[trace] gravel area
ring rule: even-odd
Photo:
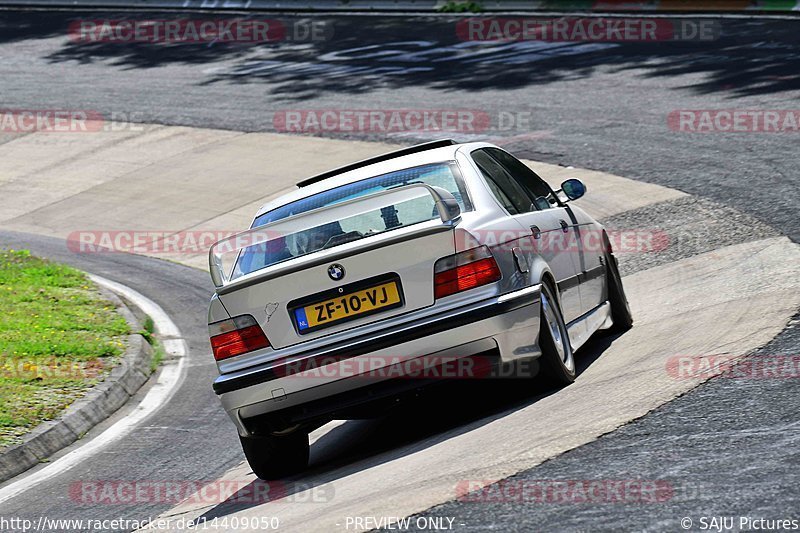
[[[666,264],[723,247],[781,235],[778,231],[753,217],[735,209],[709,200],[690,196],[667,201],[618,214],[601,221],[611,232],[638,230],[655,232],[655,242],[662,242],[665,246],[654,246],[654,251],[643,253],[618,253],[622,276]]]

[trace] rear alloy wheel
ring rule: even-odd
[[[608,301],[610,305],[613,325],[608,331],[612,333],[620,333],[629,330],[633,324],[633,319],[628,300],[625,294],[618,268],[616,257],[607,252],[605,256],[607,266],[606,271],[606,281],[608,296]]]
[[[309,450],[308,434],[304,431],[299,430],[285,435],[268,435],[264,436],[240,437],[241,444],[246,458],[255,475],[261,479],[266,480],[279,479],[302,471],[308,466]]]
[[[540,330],[539,341],[542,352],[542,362],[541,369],[543,377],[550,385],[559,386],[569,384],[575,380],[576,374],[574,356],[568,334],[558,302],[554,296],[552,291],[547,283],[543,283],[541,295]]]

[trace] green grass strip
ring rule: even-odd
[[[125,349],[124,338],[131,330],[123,317],[117,313],[113,304],[102,297],[98,290],[84,274],[70,267],[34,257],[26,250],[0,250],[0,448],[16,443],[22,435],[43,421],[53,419],[108,373],[119,360]]]

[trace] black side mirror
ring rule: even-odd
[[[565,181],[561,184],[561,189],[566,196],[570,200],[575,200],[581,198],[586,193],[586,188],[584,184],[578,179],[573,178]]]

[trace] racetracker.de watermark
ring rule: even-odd
[[[649,42],[672,41],[712,41],[718,39],[721,33],[721,23],[715,20],[704,20],[649,18],[606,18],[598,17],[576,18],[566,17],[552,18],[530,17],[505,17],[479,18],[475,17],[459,21],[456,25],[456,34],[462,41],[482,41],[501,42],[524,41],[569,42]]]
[[[331,39],[333,27],[329,22],[309,19],[285,20],[275,19],[231,18],[201,19],[182,18],[178,19],[86,19],[74,21],[69,25],[68,34],[71,41],[80,44],[104,43],[121,44],[147,43],[174,44],[231,43],[248,44],[256,44],[280,41],[303,42],[319,42]]]
[[[526,480],[506,479],[501,481],[489,480],[463,480],[456,485],[456,496],[459,501],[473,503],[509,503],[566,504],[643,504],[663,503],[672,499],[675,491],[671,483],[664,480],[626,479],[580,479],[574,480],[546,479]]]
[[[39,109],[0,109],[0,133],[31,133],[38,132],[61,133],[88,133],[102,131],[104,124],[104,116],[97,111],[85,110]]]
[[[194,503],[203,505],[236,504],[261,504],[281,499],[295,503],[320,503],[332,501],[335,494],[334,485],[329,483],[316,485],[310,484],[244,479],[230,479],[209,481],[183,480],[97,480],[73,482],[69,487],[69,498],[74,503],[82,505],[126,505]]]
[[[152,230],[77,230],[69,233],[65,239],[68,251],[81,254],[124,252],[146,254],[196,255],[206,254],[214,243],[223,241],[216,251],[226,253],[247,249],[247,253],[266,253],[283,251],[287,234],[272,230],[242,232],[230,230],[194,230],[190,231]],[[653,253],[665,250],[670,246],[670,235],[664,231],[656,229],[604,230],[581,229],[578,240],[573,232],[553,231],[544,231],[535,239],[531,230],[511,229],[479,230],[468,233],[462,231],[456,235],[460,249],[465,249],[485,244],[491,247],[511,242],[515,243],[523,250],[538,253],[603,253],[612,251],[617,254],[638,253]]]
[[[521,127],[519,118],[512,112],[502,116],[498,115],[496,122],[487,111],[472,109],[296,109],[276,112],[273,117],[273,127],[275,131],[294,133],[349,132],[393,133],[404,132],[443,132],[476,133],[486,132],[495,124],[510,128],[514,126]],[[526,127],[530,119],[522,121]]]
[[[302,361],[290,362],[274,369],[276,376],[303,379],[340,379],[344,378],[365,379],[428,379],[447,380],[529,377],[538,369],[538,362],[527,361],[514,366],[503,366],[498,364],[498,359],[486,356],[452,356],[430,355],[413,356],[387,355],[373,355],[354,358],[331,356],[317,359],[311,358]]]
[[[665,368],[668,375],[675,380],[691,379],[706,379],[719,376],[728,378],[747,379],[795,379],[800,378],[800,355],[758,355],[746,357],[730,354],[715,354],[711,355],[674,355],[667,360]]]
[[[725,109],[714,110],[672,110],[667,117],[667,123],[670,130],[683,133],[796,133],[800,131],[800,109],[769,110]]]
[[[40,109],[0,109],[0,133],[20,134],[41,133],[86,133],[95,134],[101,132],[142,132],[151,127],[156,127],[136,123],[143,121],[143,117],[138,113],[132,113],[116,111],[109,113],[104,113],[94,110]]]
[[[69,251],[80,254],[125,252],[127,253],[193,255],[206,254],[213,244],[237,234],[241,230],[233,231],[201,230],[192,231],[148,230],[77,230],[69,233],[66,238],[66,246]],[[255,232],[234,240],[232,244],[238,250],[258,245],[264,241],[280,238],[275,232]],[[268,242],[263,244],[265,251],[269,249]]]
[[[456,237],[459,249],[468,249],[483,243],[491,247],[508,243],[516,243],[522,251],[551,254],[568,252],[577,254],[584,253],[600,254],[610,252],[617,254],[642,253],[654,253],[666,250],[670,245],[671,239],[668,233],[659,229],[627,229],[613,230],[581,228],[580,232],[564,231],[559,227],[556,231],[541,230],[535,234],[530,230],[510,229],[476,230],[469,232],[457,232]]]
[[[102,375],[107,368],[107,364],[102,359],[96,358],[84,361],[65,361],[58,357],[53,356],[42,359],[27,360],[14,357],[0,356],[0,377],[27,380],[52,379],[91,379]]]

